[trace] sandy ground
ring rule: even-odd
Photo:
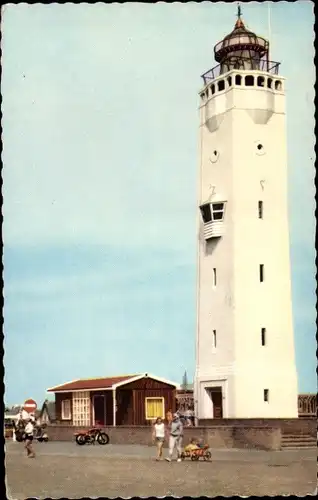
[[[317,450],[270,452],[240,450],[212,450],[212,462],[192,462],[188,460],[180,463],[156,462],[153,458],[155,451],[152,447],[115,445],[78,447],[75,443],[66,443],[58,442],[35,444],[36,459],[26,459],[22,444],[10,442],[6,444],[6,477],[8,498],[18,500],[30,497],[49,498],[117,497],[148,496],[221,496],[244,495],[253,496],[292,494],[301,496],[314,493],[317,486]]]

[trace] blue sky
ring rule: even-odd
[[[2,78],[4,214],[5,378],[7,404],[19,403],[29,396],[43,402],[48,387],[77,378],[132,373],[147,371],[179,382],[186,368],[191,380],[194,371],[196,246],[196,177],[198,165],[198,95],[201,85],[200,74],[214,66],[213,46],[233,29],[237,4],[190,3],[186,4],[67,4],[7,5],[3,11],[3,73]],[[303,1],[294,3],[280,2],[272,5],[272,59],[282,61],[281,73],[287,78],[287,124],[289,155],[289,199],[295,337],[300,392],[316,391],[314,203],[314,129],[313,3]],[[260,35],[268,36],[267,4],[251,3],[242,7],[247,26]]]

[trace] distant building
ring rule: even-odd
[[[45,424],[43,423],[50,424],[55,423],[56,419],[55,412],[55,401],[51,401],[45,400],[40,411],[39,412],[37,418],[37,422],[40,424]]]
[[[176,392],[180,384],[145,373],[141,374],[76,380],[50,388],[48,392],[55,393],[55,418],[57,423],[63,423],[75,426],[91,426],[96,425],[107,426],[130,425],[146,425],[152,422],[156,417],[165,417],[167,410],[176,411]]]

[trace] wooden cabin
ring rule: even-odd
[[[75,426],[91,426],[148,425],[158,417],[164,418],[168,410],[176,411],[176,394],[179,384],[143,372],[143,374],[87,379],[80,379],[47,389],[55,394],[55,423],[63,423]]]

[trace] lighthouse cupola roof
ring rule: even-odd
[[[234,28],[227,36],[214,47],[215,60],[220,63],[221,63],[230,58],[238,58],[249,59],[254,58],[259,59],[268,54],[269,45],[268,41],[263,38],[258,36],[253,32],[246,28],[245,24],[242,18],[241,9],[240,5],[238,6],[237,19]]]

